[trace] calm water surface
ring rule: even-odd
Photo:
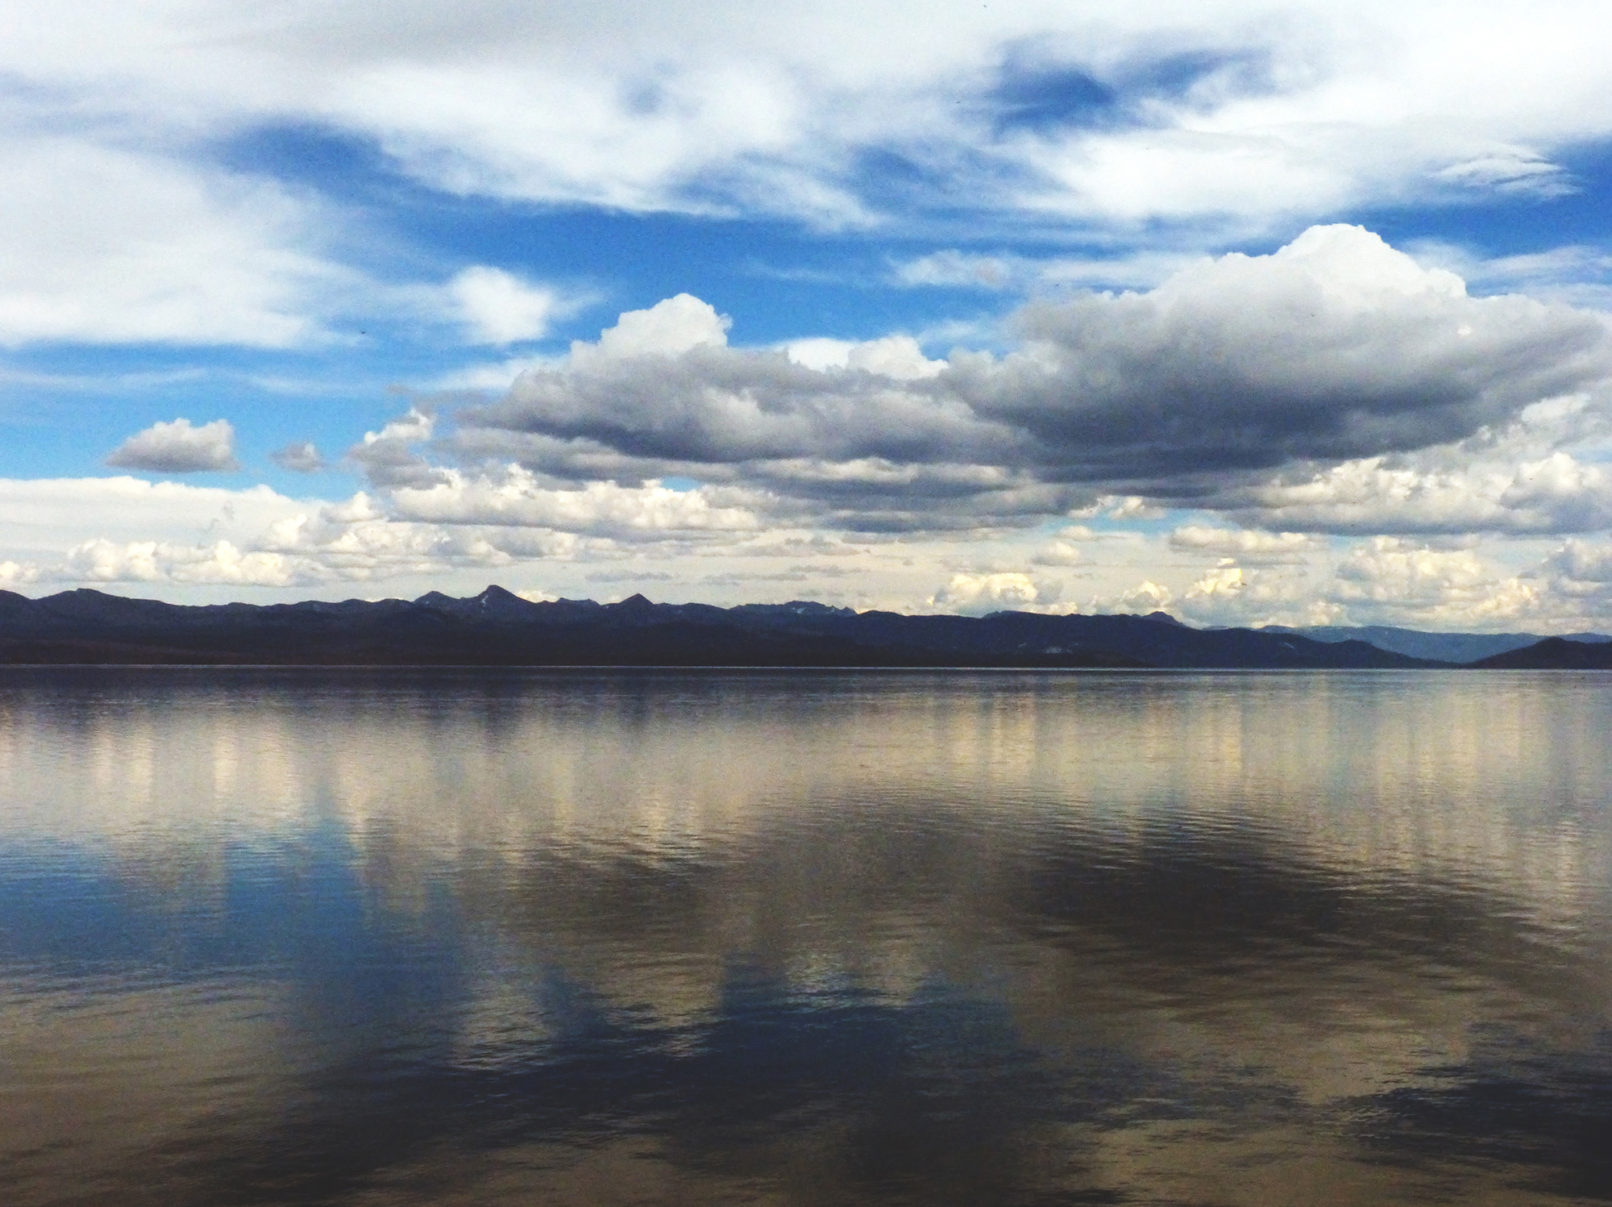
[[[0,672],[0,1204],[48,1204],[1306,1204],[1607,1202],[1612,1190],[1612,676],[1519,673],[1319,674],[281,672],[165,670]]]

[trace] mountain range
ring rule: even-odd
[[[1266,625],[1262,631],[1295,633],[1322,642],[1361,640],[1380,648],[1421,659],[1462,664],[1472,664],[1538,644],[1542,641],[1542,635],[1516,632],[1500,633],[1458,633],[1430,632],[1387,626],[1321,626],[1292,628]],[[1574,633],[1559,638],[1574,644],[1586,643],[1595,644],[1612,642],[1612,636],[1594,633]]]
[[[0,590],[0,663],[605,666],[1094,667],[1129,668],[1407,668],[1457,664],[1524,666],[1612,666],[1612,638],[1592,633],[1575,640],[1518,635],[1433,634],[1399,629],[1192,628],[1167,615],[1041,615],[1007,610],[979,617],[862,612],[804,601],[723,608],[700,604],[656,604],[639,595],[609,605],[587,600],[530,601],[492,585],[478,595],[460,599],[433,591],[417,599],[187,606],[78,589],[36,599]]]

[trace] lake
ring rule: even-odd
[[[1612,1201],[1612,676],[1540,673],[548,672],[16,669],[0,670],[0,1203],[103,1204],[1525,1204]]]

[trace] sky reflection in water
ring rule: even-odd
[[[7,1203],[985,1203],[1514,1203],[1612,1199],[1612,825],[1606,814],[1612,679],[1576,675],[558,674],[9,670],[0,682],[0,1199]]]

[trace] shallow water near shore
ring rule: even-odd
[[[1333,1204],[1605,1202],[1612,1192],[1612,675],[1535,673],[589,672],[194,670],[0,670],[0,1203],[38,1204],[949,1203]]]

